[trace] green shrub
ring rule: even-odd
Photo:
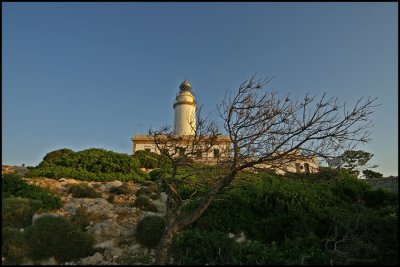
[[[48,216],[44,216],[37,219],[34,224],[29,227],[25,230],[25,234],[27,241],[27,243],[31,249],[30,253],[30,257],[35,260],[42,260],[54,256],[56,260],[61,262],[70,261],[82,257],[87,256],[93,244],[92,238],[82,231],[76,226],[63,217]]]
[[[125,195],[130,193],[131,191],[128,186],[129,185],[125,183],[123,184],[122,185],[117,187],[115,186],[110,189],[109,192],[110,193],[118,195],[122,194]]]
[[[174,264],[183,265],[202,265],[206,264],[213,265],[223,265],[227,264],[244,265],[268,265],[283,264],[287,265],[302,264],[301,259],[302,256],[307,256],[307,261],[303,262],[307,264],[324,263],[328,265],[327,256],[321,249],[319,239],[312,235],[308,237],[301,238],[291,241],[286,241],[281,244],[274,243],[266,244],[256,241],[251,241],[244,243],[238,243],[233,239],[229,238],[227,234],[219,231],[205,231],[197,229],[189,229],[175,236],[172,247],[171,252],[174,259]]]
[[[45,177],[59,179],[59,178],[68,177],[81,180],[104,181],[111,181],[115,180],[126,181],[134,181],[138,182],[150,177],[146,174],[143,174],[138,171],[139,164],[139,160],[132,156],[103,149],[93,148],[77,152],[67,149],[62,149],[50,152],[46,155],[41,163],[35,168],[29,171],[26,175],[26,177]]]
[[[147,216],[142,219],[139,223],[137,227],[137,231],[136,238],[138,242],[145,246],[152,247],[156,246],[159,242],[164,232],[166,226],[166,222],[164,218],[159,216],[151,215],[152,216]]]
[[[71,193],[74,198],[97,198],[101,197],[101,193],[96,191],[96,190],[86,184],[82,184],[84,183],[80,184],[72,185],[69,189],[69,193]]]
[[[170,168],[161,168],[163,169],[158,169],[154,170],[149,173],[151,181],[157,181],[161,179],[167,179],[171,178],[171,176],[172,172]]]
[[[2,197],[6,198],[9,197],[17,197],[28,198],[38,200],[42,202],[42,208],[45,210],[50,210],[57,209],[61,207],[61,201],[60,197],[51,194],[49,190],[40,186],[32,185],[27,184],[19,175],[12,174],[2,175]]]
[[[17,174],[12,173],[10,174],[2,174],[2,196],[5,197],[13,196],[17,193],[26,190],[29,186],[22,178],[21,176]]]
[[[376,190],[370,190],[365,193],[365,200],[366,206],[374,208],[387,206],[390,205],[397,205],[397,201],[398,199],[397,194],[392,192],[386,191],[380,188]]]
[[[364,198],[365,193],[370,189],[370,186],[363,181],[357,178],[350,175],[345,175],[345,173],[342,177],[333,183],[331,187],[331,191],[341,200],[349,203],[353,203]]]
[[[169,160],[166,156],[159,155],[153,152],[148,152],[143,150],[141,151],[136,151],[133,157],[137,159],[139,162],[140,167],[150,169],[166,166],[169,164]]]
[[[152,181],[143,181],[141,184],[141,185],[149,187],[151,189],[152,189],[153,192],[158,193],[159,193],[159,186],[157,185],[158,184]]]
[[[142,187],[136,191],[135,195],[138,196],[145,195],[149,195],[154,192],[153,191],[151,188],[147,187]]]
[[[137,172],[125,173],[104,173],[100,172],[96,173],[90,172],[84,169],[77,169],[73,167],[57,166],[59,165],[47,165],[43,167],[37,168],[28,172],[25,176],[28,177],[46,177],[51,178],[58,179],[66,177],[73,178],[79,180],[86,181],[90,181],[109,182],[117,180],[125,182],[133,181],[136,182],[140,182],[144,180],[149,178],[148,175],[149,174]]]
[[[141,185],[151,187],[156,187],[158,186],[157,183],[156,183],[152,181],[144,181],[140,183]]]
[[[134,203],[134,207],[135,207],[148,211],[156,212],[158,211],[157,207],[153,204],[150,198],[146,195],[142,195],[138,196]]]
[[[43,206],[41,201],[23,198],[5,198],[2,202],[2,223],[3,227],[5,226],[9,226],[17,228],[24,228],[31,225],[33,215]]]
[[[203,265],[207,264],[212,265],[235,264],[242,265],[246,264],[268,265],[270,258],[266,246],[256,241],[252,242],[248,245],[237,243],[226,234],[218,231],[203,231],[195,229],[185,231],[174,238],[171,251],[174,259],[174,264],[181,265]]]
[[[150,196],[151,199],[156,200],[160,198],[160,195],[157,193],[151,193]]]
[[[72,217],[71,215],[70,221],[74,224],[78,226],[81,230],[85,230],[85,229],[89,224],[90,226],[90,219],[87,212],[87,208],[83,207],[79,207],[76,211],[76,212]]]
[[[19,195],[23,197],[29,198],[41,201],[43,210],[54,210],[60,208],[62,203],[61,204],[61,199],[60,197],[56,195],[52,195],[47,189],[39,186],[33,185],[31,185],[28,190],[25,191],[20,193]]]
[[[43,159],[44,162],[52,162],[57,160],[63,157],[67,157],[72,155],[75,153],[74,151],[70,149],[64,148],[65,149],[61,149],[57,150],[47,153]]]
[[[2,229],[2,254],[6,259],[6,261],[1,263],[8,264],[21,264],[23,260],[29,253],[30,249],[26,242],[25,238],[24,233],[14,228],[6,227]]]
[[[67,149],[58,150],[48,153],[38,167],[42,167],[50,165],[54,165],[67,167],[71,167],[77,169],[83,169],[93,173],[101,172],[104,173],[129,173],[135,170],[138,166],[139,162],[131,156],[124,154],[97,148],[92,148],[77,152]]]

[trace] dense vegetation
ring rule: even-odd
[[[64,262],[80,258],[86,256],[91,252],[91,248],[93,244],[93,239],[87,234],[62,216],[55,216],[47,215],[37,219],[34,224],[29,226],[22,232],[15,228],[9,227],[2,228],[2,249],[3,253],[6,257],[6,264],[21,264],[25,256],[35,260],[42,260],[53,256],[58,261]]]
[[[81,180],[100,181],[112,181],[114,180],[139,182],[148,179],[148,175],[140,171],[139,168],[156,168],[161,165],[165,165],[165,159],[157,154],[144,151],[137,152],[134,156],[96,148],[92,148],[86,150],[75,152],[69,149],[61,149],[53,151],[45,155],[42,162],[35,168],[29,171],[26,177],[45,177],[59,179],[64,177],[73,178]]]
[[[328,168],[321,168],[318,174],[290,174],[279,176],[269,172],[252,173],[248,172],[241,173],[211,204],[201,218],[175,237],[171,251],[175,264],[368,264],[398,264],[398,195],[381,189],[375,190],[345,170],[339,171]],[[89,222],[85,217],[86,211],[82,209],[71,220],[73,226],[61,219],[47,218],[35,226],[31,225],[32,215],[38,211],[55,209],[60,206],[60,199],[41,187],[29,185],[18,175],[11,174],[2,176],[3,252],[9,262],[17,263],[26,255],[39,260],[53,254],[59,261],[87,255],[92,240],[81,232]],[[90,149],[78,152],[67,149],[62,149],[48,153],[40,164],[28,173],[28,177],[71,178],[83,180],[106,181],[115,180],[140,182],[144,187],[136,192],[137,198],[133,205],[144,210],[157,210],[150,198],[159,198],[159,180],[171,178],[171,171],[165,159],[152,153],[143,151],[132,156],[99,149]],[[177,189],[185,203],[183,214],[197,206],[199,197],[204,195],[217,177],[225,173],[224,169],[198,164],[193,167],[178,168],[177,179],[181,180]],[[44,248],[45,244],[38,243],[47,232],[40,233],[41,229],[50,229],[53,224],[60,225],[53,228],[73,232],[74,236],[56,236],[50,239],[53,249],[48,255]],[[155,235],[142,234],[139,238],[146,246],[154,246],[164,225],[158,222],[145,224]],[[90,192],[80,185],[69,190],[77,196],[84,197],[97,196],[96,192]],[[110,189],[111,194],[127,193],[130,189],[124,184]],[[57,247],[66,242],[74,245],[65,256]],[[139,171],[143,168],[157,168],[147,175]],[[27,228],[23,233],[18,228]]]
[[[397,195],[383,190],[371,190],[369,186],[346,172],[324,169],[320,174],[276,176],[269,173],[259,174],[243,174],[213,202],[200,219],[175,238],[173,248],[173,256],[177,264],[347,264],[367,263],[382,264],[398,264],[398,206]],[[237,237],[244,234],[246,242],[237,242],[228,236],[229,232]],[[196,207],[195,199],[186,204],[185,209],[192,209]],[[192,182],[194,192],[205,191]],[[190,186],[185,185],[186,191],[190,191]]]
[[[27,184],[19,175],[15,174],[6,174],[2,176],[2,200],[10,198],[26,198],[39,201],[40,203],[40,207],[45,210],[50,210],[59,208],[61,204],[61,199],[57,196],[53,195],[50,191],[42,187],[34,185]]]

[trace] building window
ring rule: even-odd
[[[145,148],[145,151],[150,152],[152,150],[149,148]]]
[[[200,148],[198,151],[197,149],[196,156],[196,157],[200,159],[201,157],[202,159],[202,151]]]
[[[219,149],[215,149],[214,148],[213,153],[214,158],[219,158],[220,154],[220,153]]]
[[[300,163],[295,163],[296,168],[296,172],[298,173],[302,172],[301,171]]]
[[[161,149],[161,155],[168,155],[168,149],[167,149],[163,148],[165,149]]]
[[[309,174],[310,172],[310,168],[308,163],[306,163],[304,164],[305,172],[305,173]]]

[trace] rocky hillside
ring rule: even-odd
[[[28,261],[26,264],[41,264],[98,265],[141,264],[150,264],[154,262],[155,250],[141,246],[135,239],[135,233],[138,222],[144,217],[148,215],[158,215],[163,216],[165,213],[165,207],[166,193],[161,193],[158,198],[152,200],[158,211],[148,211],[135,207],[134,203],[137,197],[135,194],[139,189],[147,187],[134,183],[124,183],[125,190],[122,193],[114,190],[124,184],[120,181],[106,182],[86,182],[87,185],[99,193],[98,197],[92,198],[73,197],[70,191],[71,186],[83,183],[80,181],[64,178],[57,180],[45,178],[24,178],[27,183],[41,186],[49,188],[53,193],[59,195],[62,200],[62,207],[51,213],[41,213],[33,215],[33,223],[40,217],[46,214],[51,214],[54,216],[64,216],[70,218],[76,214],[78,210],[85,209],[91,222],[84,230],[95,238],[94,250],[98,251],[91,256],[72,262],[57,262],[52,258],[39,262]]]

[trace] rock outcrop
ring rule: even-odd
[[[54,216],[63,216],[70,218],[74,216],[79,208],[84,208],[90,223],[84,230],[93,237],[95,241],[93,248],[94,253],[89,256],[73,262],[55,262],[53,257],[41,262],[41,264],[78,265],[109,265],[132,264],[148,264],[154,262],[155,253],[155,249],[148,249],[140,245],[135,239],[136,227],[139,221],[144,217],[151,214],[165,216],[165,207],[166,193],[161,193],[160,199],[152,200],[158,209],[157,213],[143,211],[133,206],[136,197],[135,192],[143,186],[132,182],[127,183],[130,193],[115,195],[109,192],[111,188],[121,186],[123,183],[119,181],[108,182],[85,182],[64,178],[57,180],[45,178],[23,178],[29,183],[49,188],[53,192],[61,197],[63,204],[59,210],[41,213],[33,215],[33,223],[39,218],[44,215],[50,214]],[[85,183],[100,193],[102,198],[74,198],[69,192],[69,186],[80,183]],[[146,262],[141,262],[144,258]],[[28,264],[33,263],[29,260]]]

